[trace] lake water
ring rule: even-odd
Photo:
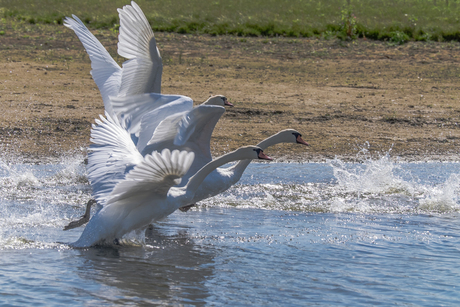
[[[336,160],[325,163],[287,164],[279,163],[252,163],[239,184],[218,197],[208,200],[186,213],[177,212],[147,230],[143,244],[108,248],[72,249],[62,242],[77,241],[83,227],[64,232],[62,228],[71,220],[79,217],[90,194],[81,157],[72,157],[52,165],[29,165],[0,163],[0,306],[63,306],[171,305],[298,306],[310,305],[333,306],[401,305],[406,306],[458,306],[460,302],[460,235],[460,163],[394,163],[388,157],[351,164]]]

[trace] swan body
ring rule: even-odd
[[[118,9],[120,20],[120,30],[118,46],[118,54],[123,57],[130,59],[122,64],[121,68],[99,41],[87,28],[77,16],[72,15],[73,18],[66,17],[63,24],[74,31],[82,43],[91,60],[91,74],[100,91],[106,112],[113,117],[116,115],[113,110],[109,96],[126,96],[149,92],[160,93],[161,91],[162,61],[153,32],[145,16],[140,8],[135,2],[131,2],[131,5],[124,6],[123,9]]]
[[[123,180],[118,182],[109,196],[105,206],[92,217],[81,236],[72,246],[77,247],[87,247],[99,244],[111,244],[115,240],[132,231],[143,228],[153,221],[158,220],[170,214],[180,207],[189,203],[193,198],[195,192],[208,174],[219,166],[232,161],[244,159],[261,159],[272,160],[267,157],[260,148],[253,146],[240,148],[228,154],[222,156],[208,163],[189,179],[186,185],[182,187],[175,187],[193,162],[194,154],[184,151],[164,149],[161,154],[157,152],[147,156],[130,171]]]

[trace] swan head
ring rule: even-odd
[[[288,130],[284,130],[278,133],[281,138],[285,140],[289,143],[301,144],[302,145],[309,146],[309,144],[302,139],[302,134],[295,130],[291,129],[286,129]]]
[[[234,105],[228,101],[226,97],[221,95],[214,95],[216,96],[212,96],[206,100],[203,104],[204,105],[210,105],[225,106],[229,106],[233,107]]]
[[[233,152],[239,156],[241,160],[246,159],[252,159],[269,160],[273,160],[272,158],[266,155],[260,147],[256,146],[244,146],[246,147],[241,147]]]

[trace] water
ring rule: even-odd
[[[90,194],[81,157],[73,157],[53,165],[29,165],[0,163],[0,306],[52,306],[73,305],[102,306],[163,304],[168,305],[302,306],[306,305],[339,306],[399,305],[418,306],[458,306],[460,299],[457,287],[460,283],[459,249],[460,217],[460,163],[394,163],[387,157],[350,164],[337,160],[326,163],[288,164],[264,163],[251,165],[238,185],[186,213],[176,212],[147,231],[143,245],[75,250],[60,242],[73,242],[79,237],[82,227],[66,232],[61,230],[69,221],[79,217]]]

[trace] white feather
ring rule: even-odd
[[[210,148],[210,141],[212,133],[217,122],[225,111],[223,107],[219,106],[205,105],[200,105],[188,111],[173,114],[167,117],[158,124],[151,138],[145,147],[141,152],[144,155],[150,152],[164,148],[171,148],[183,150],[189,150],[194,152],[196,157],[190,170],[184,179],[187,179],[212,159]],[[182,183],[186,182],[183,179]]]
[[[91,60],[91,65],[92,69],[91,74],[101,93],[106,111],[112,117],[113,113],[108,96],[117,96],[120,87],[122,72],[120,67],[113,59],[108,52],[97,39],[86,27],[80,19],[76,16],[72,14],[73,18],[66,17],[63,24],[74,31],[82,43]]]
[[[180,178],[185,175],[193,162],[194,154],[184,151],[180,152],[176,150],[171,153],[169,149],[164,149],[161,154],[157,152],[146,156],[142,162],[137,165],[127,174],[125,179],[116,185],[107,203],[109,204],[131,197],[136,196],[140,193],[145,192],[153,193],[165,197],[169,189],[180,182]]]
[[[158,49],[156,43],[155,37],[150,25],[142,11],[136,3],[132,2],[131,5],[124,6],[123,9],[118,9],[120,20],[120,32],[118,46],[118,54],[131,60],[123,63],[123,72],[119,94],[121,96],[127,96],[135,94],[154,92],[161,93],[162,60]]]
[[[154,39],[154,34],[145,16],[140,8],[135,2],[131,2],[131,5],[124,6],[123,9],[118,9],[120,20],[120,30],[118,48],[118,54],[128,59],[132,59],[136,57],[141,57],[150,58],[150,42],[153,37]]]
[[[86,50],[90,58],[92,67],[91,73],[95,82],[99,89],[104,103],[105,110],[111,117],[115,117],[109,97],[113,97],[146,93],[161,93],[162,61],[153,32],[145,16],[142,11],[136,3],[132,2],[131,5],[127,5],[118,10],[120,17],[120,31],[118,47],[119,54],[131,60],[123,63],[122,68],[116,63],[107,51],[98,40],[86,27],[77,16],[73,15],[73,19],[68,17],[65,18],[64,25],[73,30],[79,38]]]
[[[169,116],[173,114],[178,113],[184,112],[193,108],[193,101],[187,97],[185,97],[189,99],[179,99],[166,104],[156,109],[146,113],[141,120],[140,131],[138,140],[137,145],[138,150],[142,153],[145,147],[152,137],[155,130],[162,120]]]
[[[126,130],[121,127],[117,120],[112,119],[107,113],[107,120],[101,116],[101,120],[96,120],[97,125],[93,125],[91,132],[91,140],[93,144],[89,146],[87,171],[89,180],[93,189],[93,195],[100,205],[104,205],[107,197],[112,191],[117,182],[122,179],[130,168],[141,162],[143,158],[136,148]]]
[[[114,113],[118,115],[121,125],[127,129],[129,133],[138,136],[141,129],[141,123],[142,119],[146,114],[163,106],[171,105],[170,112],[177,112],[176,108],[180,110],[185,107],[189,107],[191,109],[193,105],[193,101],[189,97],[178,95],[168,95],[152,93],[142,94],[123,97],[111,97]],[[148,115],[149,121],[154,120],[158,115]],[[153,130],[151,130],[149,138],[153,135]]]

